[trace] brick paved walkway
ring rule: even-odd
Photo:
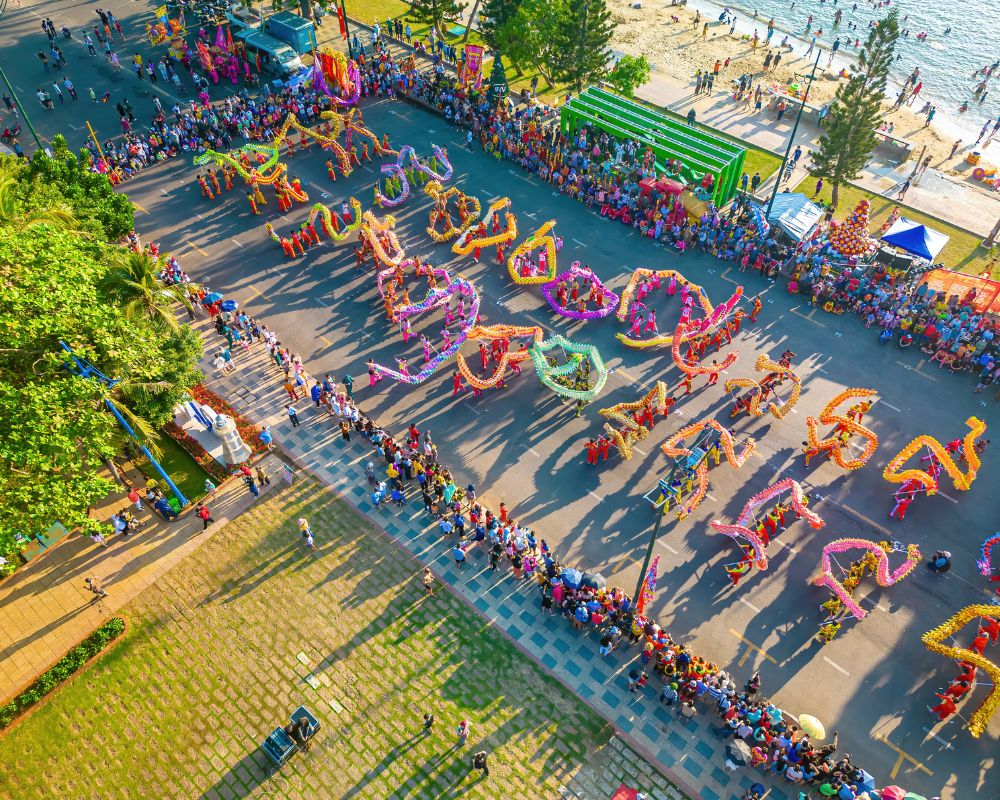
[[[170,523],[165,522],[144,503],[144,511],[136,514],[144,526],[126,541],[118,537],[108,537],[108,547],[102,547],[83,536],[69,536],[0,584],[0,702],[8,701],[125,604],[200,546],[208,537],[201,535],[202,523],[190,512]],[[227,481],[208,504],[219,527],[249,506],[251,497],[240,482]],[[121,491],[95,515],[103,520],[130,503]],[[110,596],[100,601],[84,587],[85,577],[99,576]],[[270,474],[280,474],[280,463],[275,456],[269,456],[261,463]],[[131,476],[135,482],[141,479],[137,473]]]
[[[369,501],[363,466],[367,460],[377,461],[364,439],[354,435],[350,444],[341,439],[329,414],[300,403],[301,426],[293,429],[285,416],[279,374],[261,347],[245,360],[238,376],[215,378],[211,388],[223,395],[229,394],[236,384],[253,387],[259,402],[243,411],[255,422],[272,425],[275,439],[299,468],[335,490],[377,523],[505,634],[615,726],[622,736],[680,787],[706,800],[718,800],[740,794],[761,778],[760,772],[746,770],[728,775],[723,768],[725,746],[710,729],[716,717],[704,713],[688,721],[658,704],[656,682],[650,684],[642,698],[629,695],[625,675],[638,652],[633,648],[601,659],[596,641],[559,618],[541,612],[536,584],[516,581],[508,572],[489,572],[485,549],[472,549],[466,569],[459,571],[450,555],[450,543],[442,540],[412,486],[409,505],[399,508],[386,504],[375,510]],[[774,786],[770,798],[788,800],[798,794],[787,786]]]

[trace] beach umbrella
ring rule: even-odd
[[[727,757],[734,763],[740,765],[747,765],[751,759],[751,751],[749,746],[746,742],[740,741],[735,741],[726,746]]]
[[[813,739],[818,740],[824,739],[826,735],[824,725],[818,719],[811,715],[803,714],[798,717],[798,722],[801,729]]]
[[[565,568],[561,574],[561,578],[566,585],[575,590],[579,589],[583,576],[580,571],[572,568]]]
[[[239,305],[237,301],[229,299],[221,301],[223,302],[220,305],[220,309],[225,312],[232,312],[238,309]]]
[[[581,581],[581,585],[596,591],[606,588],[607,582],[602,574],[588,572],[583,574]]]
[[[223,296],[217,292],[213,292],[206,295],[203,302],[210,305],[223,299]]]
[[[881,800],[904,800],[905,794],[906,794],[899,786],[892,785],[884,788],[881,792]]]
[[[858,782],[858,786],[861,791],[866,792],[874,791],[875,787],[875,782],[873,776],[862,769],[861,771],[862,775],[862,779]]]

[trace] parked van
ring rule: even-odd
[[[295,74],[304,68],[302,61],[292,48],[285,43],[258,31],[249,29],[236,32],[234,38],[245,43],[248,59],[254,62],[259,54],[262,70],[281,77],[287,77]]]

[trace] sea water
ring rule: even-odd
[[[984,122],[1000,113],[1000,69],[995,70],[986,87],[989,94],[981,106],[972,91],[985,76],[972,77],[974,72],[1000,59],[1000,3],[996,0],[967,0],[945,4],[907,0],[891,0],[891,5],[849,0],[795,0],[739,0],[731,3],[691,1],[692,7],[727,6],[736,15],[744,31],[747,25],[758,28],[762,40],[766,35],[767,22],[773,18],[777,28],[771,40],[772,45],[779,43],[786,32],[807,42],[820,30],[819,44],[829,49],[837,38],[841,39],[840,52],[849,57],[860,52],[852,46],[859,38],[863,46],[870,21],[883,18],[891,7],[898,8],[901,30],[909,29],[909,37],[900,37],[896,47],[897,60],[892,71],[894,81],[903,82],[917,66],[924,84],[920,95],[912,106],[918,113],[928,99],[937,106],[937,118],[948,117],[966,130],[978,132]],[[834,16],[838,9],[843,12],[841,23],[834,26]],[[960,113],[959,108],[965,100],[969,103],[968,112]],[[810,33],[805,32],[810,14],[813,18]],[[929,34],[924,42],[915,38],[922,32]],[[794,50],[801,55],[805,51],[799,44]],[[847,29],[850,21],[856,27]]]

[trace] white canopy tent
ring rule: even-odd
[[[810,201],[806,195],[801,193],[778,193],[775,198],[772,208],[766,220],[772,225],[777,226],[796,241],[802,241],[822,218],[823,212],[821,208]]]

